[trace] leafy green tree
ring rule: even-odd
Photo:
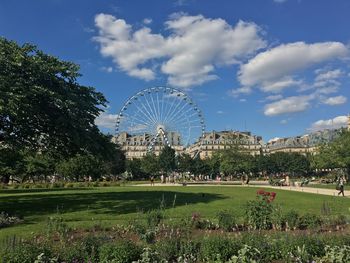
[[[126,171],[131,174],[132,174],[132,177],[137,179],[138,178],[144,178],[145,176],[145,174],[141,168],[142,160],[137,158],[138,159],[126,160]]]
[[[161,170],[167,173],[174,171],[176,167],[175,154],[175,150],[168,146],[165,146],[162,150],[159,156],[159,165]]]
[[[11,177],[18,181],[19,177],[23,176],[25,169],[23,159],[24,158],[22,153],[18,151],[14,151],[14,150],[8,147],[0,147],[0,182],[5,183],[9,183]]]
[[[95,119],[106,105],[106,100],[102,93],[96,92],[94,88],[81,85],[77,82],[79,66],[70,62],[62,61],[39,50],[34,45],[26,44],[20,46],[15,42],[0,37],[0,145],[13,148],[28,148],[35,151],[40,149],[42,153],[48,150],[55,151],[63,156],[72,156],[78,153],[89,153],[101,152],[105,145],[100,143],[107,141],[94,123]]]
[[[24,181],[28,178],[32,179],[32,181],[43,179],[45,182],[47,178],[47,177],[54,174],[55,170],[55,160],[48,154],[34,153],[36,154],[28,154],[28,152],[24,158],[25,168],[25,173],[22,179],[22,181]]]
[[[157,175],[160,170],[159,162],[158,158],[155,154],[151,153],[150,153],[141,159],[141,169],[143,172],[145,174],[149,176],[153,176]]]
[[[179,155],[176,157],[177,169],[180,173],[183,173],[190,172],[192,168],[191,168],[193,165],[193,160],[189,154],[184,153],[180,155]]]
[[[66,179],[77,181],[87,180],[90,176],[94,181],[100,178],[103,174],[103,167],[102,163],[99,159],[94,156],[90,154],[82,155],[78,154],[66,160],[62,161],[58,164],[57,168],[57,172]]]
[[[321,169],[324,168],[342,168],[347,171],[348,179],[350,182],[350,131],[346,131],[344,130],[341,135],[332,142],[327,145],[320,146],[320,151],[316,159],[316,166]]]

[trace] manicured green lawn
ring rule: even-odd
[[[26,236],[45,230],[47,217],[58,215],[63,218],[70,227],[90,227],[97,224],[104,226],[112,226],[118,224],[125,224],[129,221],[142,218],[141,211],[159,208],[163,197],[166,208],[166,220],[177,219],[191,216],[193,212],[199,212],[203,218],[213,218],[219,210],[228,209],[236,211],[237,215],[242,217],[244,213],[244,206],[247,201],[255,198],[258,188],[252,187],[230,186],[177,186],[171,187],[121,186],[119,187],[108,187],[73,189],[34,189],[0,190],[0,211],[5,211],[11,214],[15,213],[24,217],[24,222],[16,226],[0,229],[0,241],[9,236]],[[346,198],[336,197],[280,190],[271,190],[277,193],[276,202],[284,210],[294,209],[301,213],[311,212],[312,213],[321,214],[321,207],[326,201],[333,214],[349,214],[350,201]]]

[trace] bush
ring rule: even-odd
[[[10,216],[6,213],[5,212],[1,212],[0,215],[0,229],[6,227],[20,223],[22,220],[18,217],[14,216]]]
[[[132,242],[130,241],[119,241],[119,242],[112,244],[106,244],[101,246],[99,250],[99,262],[104,263],[114,262],[123,263],[136,261],[141,258],[140,257],[142,252],[142,249]]]
[[[338,246],[332,246],[334,247],[326,246],[325,249],[325,255],[323,258],[324,262],[337,263],[350,262],[350,246],[347,246],[345,245],[340,247]]]
[[[184,263],[192,263],[197,262],[198,256],[200,249],[200,243],[196,241],[184,240],[186,241],[181,241],[180,246],[179,256],[177,260],[177,262]]]
[[[178,259],[178,255],[180,248],[180,240],[176,238],[165,238],[156,244],[156,250],[160,258],[166,262],[176,262],[177,257]]]
[[[232,231],[233,229],[236,225],[236,219],[232,212],[226,211],[228,210],[222,210],[224,211],[220,211],[217,215],[219,227],[227,231]]]
[[[273,207],[271,203],[264,201],[266,200],[256,199],[258,200],[248,201],[245,208],[245,218],[248,228],[253,229],[264,230],[262,229],[267,230],[272,228],[272,222],[271,218],[273,211]]]
[[[74,186],[74,184],[72,183],[67,183],[63,186],[66,188],[73,188]]]
[[[152,227],[151,228],[158,226],[160,222],[163,218],[163,212],[159,209],[155,209],[157,210],[150,210],[146,215],[146,220],[148,227]]]
[[[286,225],[286,229],[292,230],[296,229],[298,222],[299,218],[299,214],[294,210],[291,210],[286,213],[285,213],[283,217],[283,221],[284,221]]]
[[[18,244],[13,247],[9,247],[5,248],[3,253],[1,257],[2,262],[11,263],[30,263],[35,262],[39,255],[43,253],[45,255],[49,257],[52,257],[51,252],[48,248],[44,247],[38,246],[38,244],[30,243],[22,243]]]
[[[299,217],[298,221],[297,222],[297,228],[301,230],[310,229],[314,229],[322,226],[322,221],[320,217],[314,214],[307,213]]]
[[[233,240],[226,237],[220,236],[210,236],[208,237],[203,239],[201,243],[200,252],[200,260],[204,261],[205,262],[209,261],[210,262],[217,260],[221,260],[221,262],[225,262],[238,252],[239,248],[240,247],[235,244],[234,244]]]

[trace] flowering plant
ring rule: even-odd
[[[276,196],[276,193],[274,192],[268,192],[262,189],[261,189],[257,191],[257,197],[259,197],[263,200],[264,200],[268,203],[272,202],[272,200],[273,202]]]

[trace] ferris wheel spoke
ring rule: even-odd
[[[129,115],[125,113],[124,114],[129,118],[131,118],[134,122],[135,120],[135,124],[134,126],[140,125],[144,125],[145,127],[149,127],[149,123],[144,121],[145,120],[140,119],[135,116]]]
[[[153,115],[149,112],[145,105],[140,101],[140,103],[143,108],[151,120],[151,122],[152,120],[155,124],[156,122]]]
[[[149,102],[149,99],[146,99],[147,98],[145,93],[145,99],[145,100],[148,106],[148,108],[149,108],[152,115],[155,121],[156,124],[157,121],[156,114],[152,108]]]
[[[141,109],[136,105],[135,105],[139,112],[142,113],[143,116],[147,118],[150,122],[153,122],[152,118],[147,114],[145,114],[149,112],[147,110],[145,113],[145,111]]]
[[[181,98],[180,101],[176,106],[171,112],[168,116],[169,117],[165,120],[168,121],[170,120],[181,111],[186,108],[187,104],[185,102],[179,109],[179,107],[183,101]]]
[[[173,97],[173,99],[172,103],[171,103],[169,108],[165,116],[164,121],[165,123],[170,115],[171,117],[172,110],[174,106],[175,102],[178,102],[176,106],[175,107],[175,108],[183,102],[177,97]]]
[[[155,114],[157,122],[159,122],[159,117],[157,113],[156,106],[154,101],[153,96],[150,96],[153,106],[154,112],[156,115]]]
[[[183,108],[185,108],[184,106],[182,109],[177,111],[172,117],[169,121],[170,122],[171,122],[178,118],[179,114],[181,115],[179,116],[187,116],[187,113],[191,111],[192,110],[194,109],[190,108],[189,108],[184,111],[183,112]]]

